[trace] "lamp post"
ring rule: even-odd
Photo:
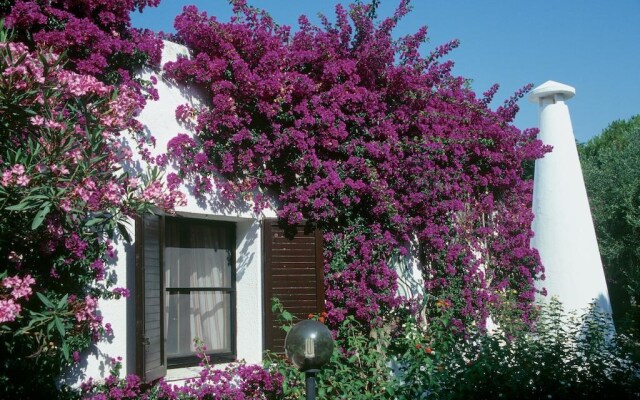
[[[301,372],[305,372],[306,394],[306,400],[316,400],[316,386],[315,377],[320,368],[330,360],[334,347],[334,343],[330,330],[323,324],[314,320],[304,320],[294,325],[287,334],[285,340],[285,352],[287,357]]]

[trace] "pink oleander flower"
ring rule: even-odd
[[[117,183],[112,181],[107,183],[106,185],[101,188],[103,200],[109,203],[115,204],[119,204],[123,198],[123,191]]]
[[[186,195],[177,189],[172,189],[166,188],[159,180],[151,183],[144,188],[140,196],[142,200],[154,203],[167,210],[172,210],[177,206],[183,206],[187,204],[187,200]]]
[[[128,179],[127,184],[128,188],[131,189],[135,189],[139,187],[141,183],[140,179],[137,177],[132,177]]]
[[[76,311],[75,316],[77,321],[80,322],[87,321],[92,325],[96,319],[95,310],[96,312],[97,300],[90,295],[86,295],[84,301],[82,304],[82,308]]]
[[[13,179],[13,173],[9,170],[5,170],[2,174],[2,176],[0,182],[4,187],[8,186],[12,183]]]
[[[19,176],[23,175],[25,172],[25,168],[23,165],[19,164],[16,164],[11,168],[11,172],[16,175]]]
[[[68,153],[68,155],[70,158],[73,164],[77,164],[82,158],[82,153],[80,149],[75,149]]]
[[[19,304],[15,303],[14,299],[0,299],[0,323],[11,322],[15,320],[18,317],[21,310],[21,306]]]
[[[24,187],[28,185],[30,181],[30,178],[27,176],[24,175],[17,177],[16,182],[19,186],[23,186]]]
[[[99,81],[95,77],[88,75],[83,75],[65,70],[60,70],[57,77],[61,84],[66,86],[66,88],[71,95],[79,97],[89,94],[105,95],[110,93],[111,88]]]
[[[57,165],[54,164],[50,165],[50,171],[57,175],[65,175],[69,173],[69,172],[68,168],[64,165]]]
[[[72,204],[71,200],[67,198],[63,198],[62,200],[61,198],[59,205],[61,210],[65,212],[69,212],[72,208]]]
[[[16,300],[24,297],[28,298],[32,293],[31,285],[35,284],[35,279],[30,275],[26,275],[23,279],[16,275],[17,276],[7,277],[3,279],[2,284],[5,288],[12,289],[11,296]]]
[[[49,129],[52,130],[58,130],[62,131],[66,129],[66,124],[62,122],[54,121],[50,120],[46,120],[44,123],[44,127]]]
[[[30,118],[30,122],[35,126],[40,126],[44,125],[45,120],[44,119],[41,115],[37,115]]]

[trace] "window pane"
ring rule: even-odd
[[[166,287],[231,287],[231,269],[235,245],[229,235],[229,227],[225,225],[201,224],[190,224],[186,222],[168,221],[166,227],[165,270]]]
[[[230,265],[229,261],[230,255],[228,251],[224,251],[211,249],[193,249],[187,248],[167,247],[165,251],[166,269],[165,268],[166,287],[231,287],[231,282]]]
[[[166,335],[166,349],[168,357],[175,357],[192,355],[195,350],[193,339],[198,338],[204,342],[207,348],[207,352],[227,353],[231,352],[231,294],[219,292],[193,292],[189,294],[167,294]]]

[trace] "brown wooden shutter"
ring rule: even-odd
[[[136,220],[136,317],[136,372],[146,383],[160,378],[166,375],[166,358],[164,346],[164,289],[163,278],[164,228],[164,218],[156,215],[146,215]]]
[[[303,226],[297,227],[297,233],[292,239],[286,237],[283,229],[279,227],[276,220],[266,220],[263,223],[264,245],[264,349],[280,353],[284,351],[284,341],[286,334],[278,324],[277,317],[271,312],[271,300],[274,296],[281,301],[285,309],[301,319],[306,319],[310,313],[318,313],[324,311],[324,283],[322,233],[318,230],[305,234]]]

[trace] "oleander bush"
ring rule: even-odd
[[[12,40],[4,29],[0,33],[0,119],[2,126],[0,141],[0,281],[0,397],[28,398],[42,396],[56,397],[56,381],[61,373],[79,361],[81,353],[102,338],[112,335],[110,324],[103,320],[98,310],[98,300],[128,296],[127,288],[115,287],[116,279],[109,266],[114,256],[113,236],[118,231],[126,235],[126,217],[146,212],[154,205],[170,210],[183,200],[183,195],[164,186],[156,170],[139,171],[134,168],[133,157],[138,150],[144,151],[150,140],[133,118],[139,109],[139,93],[132,89],[108,85],[89,75],[81,74],[65,68],[67,59],[47,48],[30,49],[22,42]],[[129,136],[139,149],[129,147]]]
[[[6,0],[0,2],[0,16],[3,26],[0,33],[0,120],[2,127],[0,144],[0,281],[0,398],[56,398],[61,396],[57,382],[61,374],[80,361],[81,355],[98,341],[112,336],[109,321],[103,321],[99,311],[99,300],[128,296],[127,288],[118,288],[110,264],[115,252],[112,240],[117,230],[126,236],[125,217],[148,211],[153,205],[171,210],[174,203],[182,201],[182,195],[162,185],[158,171],[137,171],[133,162],[137,153],[153,165],[146,149],[153,141],[134,118],[149,97],[155,97],[153,86],[134,77],[134,72],[146,63],[158,63],[162,42],[149,32],[131,29],[129,12],[155,5],[158,1],[55,1]]]

